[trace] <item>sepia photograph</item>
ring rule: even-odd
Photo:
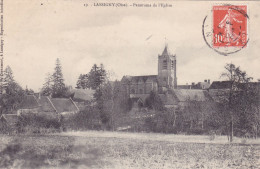
[[[82,169],[193,169],[198,168],[221,169],[256,169],[260,167],[260,28],[260,1],[253,1],[167,0],[32,0],[0,0],[0,168],[19,169],[77,168]]]

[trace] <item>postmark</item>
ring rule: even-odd
[[[215,5],[213,6],[210,14],[211,16],[208,15],[204,18],[202,28],[203,37],[207,45],[215,51],[220,54],[226,56],[237,52],[241,50],[247,46],[249,41],[248,32],[248,22],[249,18],[247,12],[247,5],[229,5]]]

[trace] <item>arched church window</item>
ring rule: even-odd
[[[163,69],[167,69],[167,60],[163,60]]]

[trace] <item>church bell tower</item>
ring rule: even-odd
[[[176,55],[173,55],[169,53],[168,49],[168,45],[166,45],[161,55],[158,55],[158,75],[159,87],[163,90],[161,91],[166,91],[169,89],[176,89],[177,87],[176,67]]]

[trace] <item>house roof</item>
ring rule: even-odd
[[[231,81],[212,81],[214,82],[210,85],[209,89],[229,89],[231,86]]]
[[[20,117],[16,114],[3,114],[0,116],[0,120],[5,120],[8,124],[13,125],[14,125],[18,122],[19,118]]]
[[[93,100],[93,95],[95,91],[90,89],[75,89],[74,91],[73,89],[74,95],[73,99],[76,100],[89,101]]]
[[[39,104],[35,96],[33,95],[26,95],[23,100],[20,106],[21,109],[31,109],[39,107]]]
[[[42,97],[38,98],[38,103],[39,101],[41,111],[48,112],[55,112],[55,108],[53,107],[51,101],[50,103],[50,98],[47,96],[40,96]]]
[[[214,81],[209,88],[210,89],[229,89],[231,86],[232,82],[230,81]],[[246,86],[250,86],[251,84],[251,86],[256,88],[260,86],[260,82],[251,82],[247,83],[238,83],[237,87],[241,89],[245,88]]]
[[[193,101],[208,101],[212,100],[212,99],[207,92],[207,91],[195,89],[175,89],[177,90],[173,90],[173,94],[178,100],[179,101],[181,102],[190,101],[188,100]]]
[[[57,111],[59,113],[63,112],[67,112],[78,111],[78,109],[76,105],[75,105],[71,99],[63,98],[51,98],[51,101],[53,105]]]

